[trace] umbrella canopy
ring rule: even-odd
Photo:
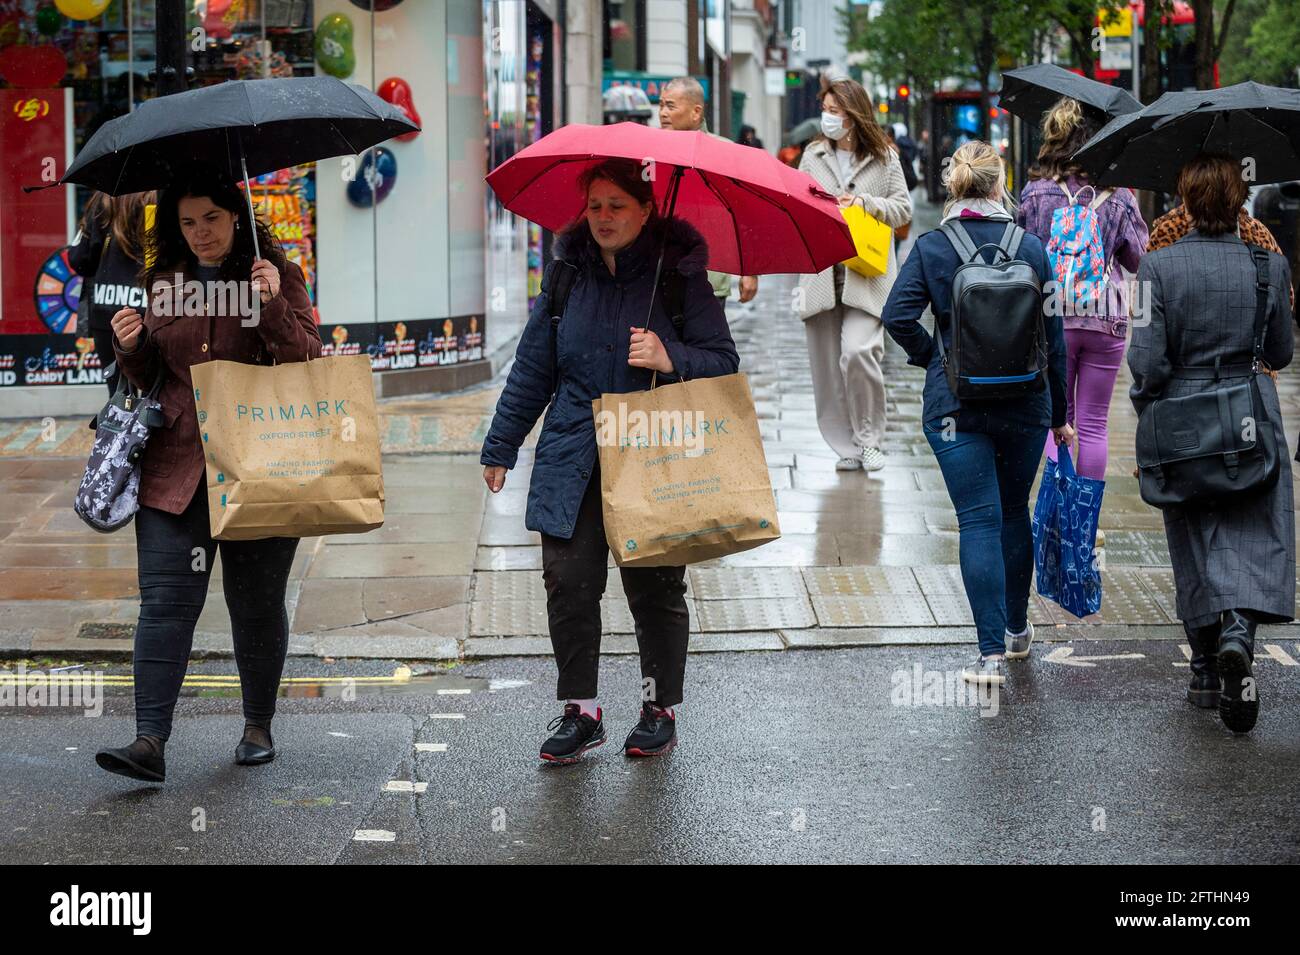
[[[1053,64],[1040,63],[1008,71],[1003,74],[1003,85],[998,94],[1000,107],[1025,120],[1035,122],[1064,95],[1074,99],[1104,122],[1114,117],[1136,112],[1142,108],[1142,104],[1124,89],[1093,80]]]
[[[368,91],[329,76],[227,82],[146,101],[129,114],[106,122],[83,147],[60,181],[88,186],[113,196],[165,187],[180,172],[200,161],[229,173],[233,180],[247,175],[255,176],[297,164],[342,155],[355,155],[380,142],[419,129],[400,109]]]
[[[1072,157],[1101,186],[1125,186],[1168,192],[1176,191],[1178,174],[1184,164],[1201,152],[1220,153],[1251,163],[1251,182],[1261,184],[1300,178],[1300,90],[1285,89],[1248,82],[1214,90],[1193,90],[1167,93],[1138,113],[1117,118],[1102,129]]]
[[[564,228],[585,212],[585,198],[577,183],[584,170],[610,158],[625,158],[640,163],[652,180],[661,209],[688,221],[701,232],[709,246],[709,267],[732,274],[815,273],[856,254],[853,242],[834,197],[822,190],[811,177],[789,167],[765,152],[701,133],[648,128],[632,122],[607,126],[567,125],[529,146],[488,174],[487,181],[507,209],[554,232]]]

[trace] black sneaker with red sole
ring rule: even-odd
[[[645,702],[642,707],[640,719],[624,743],[625,755],[632,757],[646,757],[667,754],[677,745],[675,718],[670,712],[651,703]]]
[[[596,719],[583,713],[577,704],[566,704],[562,715],[549,722],[548,729],[555,731],[541,746],[540,757],[545,762],[562,765],[577,762],[585,752],[606,743],[607,738],[601,717],[601,711],[598,707]]]

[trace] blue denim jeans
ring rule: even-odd
[[[1005,653],[1005,632],[1022,632],[1027,625],[1027,606],[1033,570],[1033,548],[1028,498],[1043,452],[1047,429],[1006,421],[995,412],[961,410],[955,417],[925,422],[924,431],[935,454],[958,518],[960,564],[964,587],[976,624],[981,656]]]

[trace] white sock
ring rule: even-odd
[[[596,697],[590,699],[570,699],[566,700],[566,705],[571,704],[579,706],[581,713],[599,721],[600,715]]]

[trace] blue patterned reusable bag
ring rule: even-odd
[[[1076,473],[1068,447],[1059,446],[1057,462],[1046,461],[1032,522],[1037,591],[1080,619],[1100,610],[1102,595],[1101,575],[1094,554],[1096,535],[1105,484],[1100,480],[1080,476]]]

